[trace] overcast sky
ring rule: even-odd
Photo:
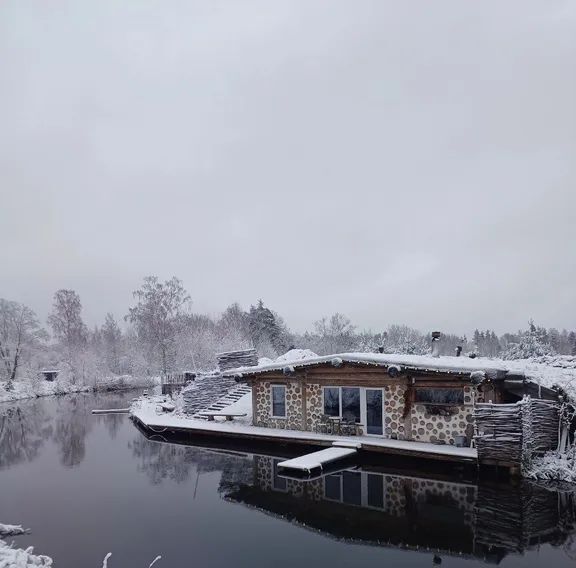
[[[360,327],[378,329],[394,322],[461,333],[479,327],[505,331],[524,326],[530,316],[545,326],[576,327],[576,5],[571,0],[465,1],[267,0],[156,0],[3,0],[0,4],[0,297],[26,302],[45,319],[56,288],[73,288],[81,295],[88,324],[100,323],[107,311],[123,317],[143,276],[181,277],[198,311],[216,314],[236,300],[246,307],[260,297],[298,331],[336,310],[345,313]]]

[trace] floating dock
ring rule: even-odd
[[[290,470],[310,474],[316,470],[323,470],[325,465],[350,457],[358,453],[356,448],[336,446],[328,448],[278,463],[279,470]]]
[[[383,454],[446,462],[477,465],[477,451],[473,448],[389,439],[375,436],[337,436],[307,431],[267,428],[241,424],[235,421],[221,422],[187,418],[164,413],[158,415],[148,406],[134,406],[131,412],[132,419],[142,428],[154,434],[181,434],[189,436],[208,436],[257,443],[261,442],[285,445],[340,447],[354,448],[360,445],[359,451],[363,453]]]

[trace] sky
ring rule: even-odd
[[[144,276],[180,277],[199,312],[217,314],[235,300],[246,307],[261,298],[296,330],[310,328],[315,320],[337,311],[348,315],[359,328],[379,330],[392,323],[463,333],[478,327],[507,331],[525,327],[529,317],[548,327],[576,328],[576,5],[568,0],[449,1],[323,0],[50,0],[3,0],[0,4],[0,297],[26,303],[45,319],[57,288],[73,288],[80,294],[88,324],[101,323],[107,311],[122,318]]]

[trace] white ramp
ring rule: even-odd
[[[278,463],[278,468],[294,470],[309,473],[313,470],[318,469],[322,469],[324,465],[350,456],[357,453],[357,449],[348,447],[337,447],[334,446],[308,454],[303,456]]]

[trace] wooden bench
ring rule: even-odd
[[[235,413],[213,412],[202,412],[198,414],[201,416],[206,417],[208,421],[214,421],[215,417],[225,417],[226,421],[232,421],[234,418],[247,416],[247,413]]]

